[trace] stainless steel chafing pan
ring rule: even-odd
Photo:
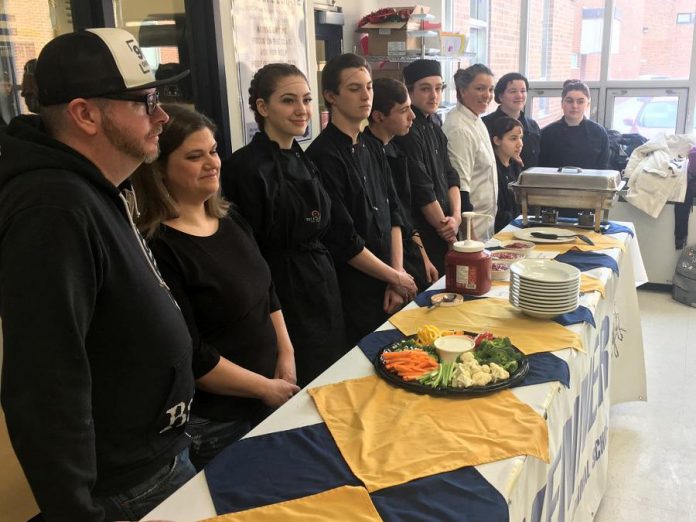
[[[594,212],[594,229],[599,232],[602,218],[608,219],[608,210],[612,206],[625,182],[621,180],[620,173],[614,170],[592,170],[573,167],[551,168],[537,167],[520,172],[518,180],[509,184],[514,193],[516,201],[520,204],[522,210],[523,222],[526,226],[529,222],[529,208],[536,207],[565,208],[590,210]]]

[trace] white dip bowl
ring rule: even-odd
[[[448,335],[437,338],[434,342],[436,350],[440,358],[441,362],[454,362],[460,354],[473,349],[475,345],[474,339],[465,335]]]

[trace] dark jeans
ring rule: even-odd
[[[200,471],[213,458],[225,448],[238,440],[254,427],[251,419],[242,419],[231,421],[216,421],[191,414],[186,429],[192,440],[190,448],[190,458],[196,470]]]
[[[197,473],[188,457],[188,448],[174,458],[172,462],[159,470],[151,477],[134,487],[122,493],[108,497],[98,497],[94,498],[95,503],[103,508],[105,512],[105,520],[110,521],[135,521],[140,519],[162,502]]]

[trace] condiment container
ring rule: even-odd
[[[461,214],[467,221],[467,240],[455,242],[452,250],[448,252],[445,258],[446,292],[450,292],[473,295],[481,295],[487,293],[491,287],[491,259],[490,252],[486,250],[484,243],[469,239],[471,232],[471,217],[475,214],[472,212],[465,212]]]

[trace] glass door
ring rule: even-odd
[[[187,27],[184,0],[150,0],[144,1],[114,0],[114,25],[132,33],[136,38],[157,79],[162,79],[176,75],[191,67],[186,36]],[[181,103],[193,105],[193,91],[191,75],[174,84],[165,86],[160,89],[160,100],[164,103]]]
[[[32,2],[31,9],[27,9],[27,3],[7,0],[0,0],[0,128],[6,126],[11,118],[23,113],[37,112],[36,96],[37,92],[34,77],[35,60],[43,46],[54,37],[72,30],[72,14],[69,0],[47,0]]]
[[[527,105],[527,115],[535,119],[541,128],[551,123],[560,119],[563,115],[561,104],[562,89],[553,88],[543,89],[533,88],[528,90]],[[590,104],[585,116],[593,121],[597,122],[598,108],[597,100],[599,95],[599,90],[590,88]]]
[[[637,133],[649,139],[661,132],[681,134],[685,132],[688,88],[680,89],[607,89],[607,122],[611,123],[610,128],[623,133]]]

